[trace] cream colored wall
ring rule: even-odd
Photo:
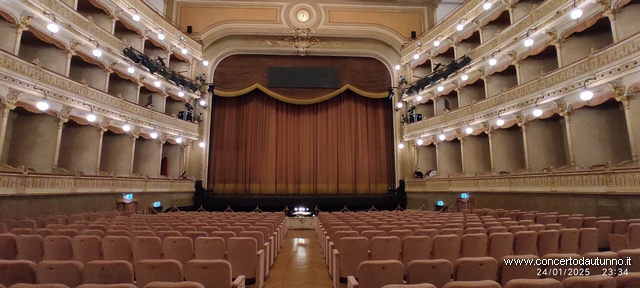
[[[55,148],[55,142],[57,137],[58,123],[56,118],[45,114],[34,114],[27,112],[16,114],[12,124],[9,148],[8,149],[7,164],[16,167],[24,165],[28,168],[33,168],[39,173],[47,173],[51,172],[54,158]],[[17,113],[12,110],[12,114]]]
[[[110,77],[109,85],[108,89],[108,93],[112,95],[116,95],[120,94],[123,99],[133,103],[138,103],[138,95],[139,89],[136,83],[125,79],[120,78],[116,73],[112,73]]]
[[[462,173],[462,169],[461,150],[460,142],[456,139],[451,141],[443,141],[438,143],[438,169],[439,167],[438,175],[440,176],[457,175]]]
[[[14,24],[7,21],[4,18],[0,17],[0,35],[3,35],[3,41],[0,41],[0,49],[2,49],[9,52],[13,52],[15,44],[17,30],[14,26]]]
[[[629,116],[631,123],[631,132],[632,132],[636,149],[636,153],[638,153],[637,149],[640,149],[640,93],[633,93],[628,95],[629,97],[629,112],[628,110]]]
[[[409,179],[413,178],[415,163],[414,153],[415,149],[410,142],[404,142],[405,146],[404,149],[400,149],[398,152],[398,161],[401,165],[401,169],[400,174],[398,178],[401,179]]]
[[[137,174],[143,175],[147,175],[150,177],[155,178],[159,177],[160,171],[160,161],[161,153],[160,142],[157,140],[150,140],[139,138],[136,141],[135,151],[134,152],[134,165],[133,172]]]
[[[477,173],[482,173],[491,171],[491,158],[488,135],[483,133],[475,136],[465,136],[462,143],[463,149],[465,174],[470,175]]]
[[[457,58],[459,58],[466,54],[470,51],[474,49],[478,46],[480,45],[480,43],[464,41],[456,45],[455,56]]]
[[[521,83],[526,83],[530,81],[534,80],[540,77],[540,72],[543,71],[546,73],[558,68],[558,59],[556,54],[547,56],[545,55],[540,55],[532,56],[520,62],[519,71],[521,79]]]
[[[637,16],[640,15],[640,2],[635,1],[628,4],[620,9],[616,11],[615,18],[615,27],[619,41],[635,34],[640,31],[640,17]]]
[[[187,171],[187,176],[193,179],[203,179],[204,176],[202,168],[203,163],[208,163],[208,161],[205,161],[204,156],[205,149],[208,149],[208,147],[203,148],[199,147],[199,141],[195,141],[186,149],[189,149],[189,156],[187,166],[188,164]]]
[[[110,173],[114,172],[118,176],[129,176],[132,162],[133,147],[132,143],[134,138],[126,134],[116,134],[110,131],[106,131],[104,134],[101,154],[100,171],[104,171]]]
[[[487,77],[486,86],[487,84],[487,98],[489,98],[499,94],[503,92],[503,89],[507,89],[518,85],[517,76],[515,70],[511,66],[504,71],[496,73]]]
[[[18,57],[19,56],[27,61],[31,61],[38,59],[40,64],[43,67],[62,75],[64,75],[67,67],[67,57],[66,52],[52,45],[44,45],[44,42],[40,42],[43,44],[32,45],[24,43],[21,43]],[[23,32],[27,34],[31,32]]]
[[[424,119],[434,116],[434,105],[432,100],[420,105],[416,105],[415,113],[418,114],[422,114]]]
[[[61,0],[61,2],[65,4],[74,9],[77,7],[77,1],[81,1],[79,0]]]
[[[625,116],[620,103],[614,102],[608,102],[595,107],[586,107],[572,112],[570,116],[573,147],[577,167],[588,168],[593,165],[604,164],[611,162],[615,164],[619,163],[625,160],[631,159],[630,149]]]
[[[132,47],[137,50],[141,51],[143,50],[142,45],[143,45],[143,41],[142,36],[130,30],[125,30],[127,31],[116,31],[114,34],[115,37],[124,41]]]
[[[529,157],[530,170],[534,172],[539,172],[543,169],[553,167],[557,168],[569,164],[568,157],[568,151],[565,150],[566,130],[563,117],[553,117],[548,119],[537,119],[526,124],[527,141]]]
[[[539,193],[516,193],[502,192],[500,193],[471,191],[470,197],[474,199],[476,208],[511,209],[516,209],[524,211],[557,212],[561,214],[583,214],[586,216],[610,216],[616,219],[624,219],[637,218],[637,207],[640,206],[640,198],[621,195],[613,195],[603,194],[597,195],[581,194]],[[448,205],[455,205],[455,199],[461,194],[457,193],[407,193],[409,209],[416,209],[424,204],[426,209],[433,210],[436,201],[440,200],[444,201]]]
[[[485,99],[485,95],[484,82],[479,79],[474,83],[470,85],[465,86],[459,89],[459,106],[462,107],[470,105],[474,101],[476,102]]]
[[[97,127],[81,125],[69,120],[63,127],[60,149],[60,156],[58,166],[71,172],[80,171],[90,175],[96,173],[99,153],[98,149],[100,144],[99,131]]]
[[[179,111],[185,111],[186,109],[185,104],[184,102],[175,100],[170,97],[166,97],[165,110],[165,114],[170,115],[177,115]]]
[[[507,171],[514,172],[525,167],[524,154],[524,148],[522,134],[520,128],[516,125],[513,126],[505,129],[499,129],[492,131],[492,148],[495,172]]]
[[[589,55],[592,49],[598,50],[609,45],[613,42],[612,37],[611,30],[605,31],[594,31],[594,29],[588,29],[580,33],[574,33],[568,38],[561,42],[560,50],[562,59],[562,64],[565,66],[581,59]],[[609,21],[606,17],[598,21]]]
[[[435,115],[437,116],[446,114],[445,109],[445,99],[449,101],[449,106],[450,110],[454,110],[454,109],[458,108],[458,97],[456,91],[452,91],[448,93],[448,94],[440,96],[436,98],[435,107]]]
[[[3,146],[1,153],[0,163],[5,164],[9,163],[8,162],[8,158],[10,150],[10,146],[13,132],[13,124],[17,115],[14,113],[10,112],[7,118],[7,122]]]
[[[111,19],[110,18],[109,20],[110,16],[104,13],[80,13],[82,14],[86,17],[91,17],[94,23],[99,27],[110,33],[113,33],[113,23]]]
[[[534,8],[535,5],[538,5],[544,1],[519,1],[519,2],[515,4],[511,14],[512,19],[512,23],[514,23],[530,13]]]
[[[156,46],[149,40],[146,40],[144,48],[142,52],[145,54],[150,58],[156,60],[158,56],[159,57],[164,58],[168,58],[168,54],[167,51],[163,50],[163,49]],[[169,62],[169,59],[164,59],[165,63]]]
[[[116,200],[122,198],[122,193],[115,193],[113,194],[83,194],[44,196],[2,196],[0,203],[0,219],[6,219],[24,217],[32,217],[52,215],[88,212],[114,211],[116,208]],[[134,193],[134,197],[138,202],[138,206],[140,211],[145,207],[150,207],[154,201],[160,201],[166,209],[175,205],[179,207],[193,205],[193,193]]]
[[[101,68],[85,62],[78,57],[74,56],[72,60],[71,66],[69,72],[69,78],[79,81],[86,81],[87,85],[101,91],[105,91],[107,76],[106,72]]]
[[[167,158],[167,176],[175,179],[179,178],[183,171],[180,171],[181,151],[181,144],[171,144],[167,142],[163,146],[162,152],[162,156]]]
[[[190,66],[188,63],[176,58],[177,57],[172,57],[170,62],[169,63],[169,67],[174,70],[179,72],[183,72],[181,74],[184,76],[189,77]],[[182,71],[187,71],[185,72]]]
[[[418,164],[417,168],[426,175],[427,171],[432,170],[437,170],[437,166],[436,147],[433,145],[428,145],[426,146],[420,146],[416,149],[418,152]]]
[[[138,104],[142,106],[146,106],[148,97],[150,95],[152,95],[152,103],[153,107],[151,109],[155,111],[157,111],[163,113],[165,112],[165,96],[148,90],[144,88],[141,88],[140,91]]]

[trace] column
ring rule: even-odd
[[[518,85],[521,85],[522,83],[520,67],[520,61],[516,60],[515,62],[514,60],[514,65],[516,69],[516,76]]]
[[[558,67],[562,68],[563,66],[562,56],[561,49],[561,44],[564,40],[565,39],[560,39],[557,41],[559,42],[554,45],[556,49],[558,63]]]
[[[638,157],[636,148],[636,144],[634,136],[632,127],[632,123],[630,107],[630,103],[627,94],[616,97],[615,99],[623,104],[625,113],[625,116],[628,134],[629,139],[630,143],[630,148],[633,161],[638,161]],[[0,150],[1,152],[1,145]]]
[[[526,123],[518,123],[518,124],[520,127],[522,132],[523,142],[524,155],[525,165],[526,170],[528,171],[530,170],[530,166],[528,148],[526,129],[527,125]]]
[[[610,25],[612,32],[613,43],[617,43],[619,41],[616,26],[616,15],[617,11],[615,10],[611,10],[610,7],[605,7],[605,9],[609,9],[602,14],[606,16],[607,16],[610,21]]]
[[[163,152],[162,154],[163,148],[163,146],[165,142],[164,140],[160,140],[159,142],[158,140],[159,146],[159,150],[158,169],[159,169],[157,173],[157,177],[159,177],[161,176],[162,164]]]
[[[102,146],[103,144],[104,132],[107,130],[103,128],[98,128],[99,132],[99,138],[97,154],[96,173],[94,174],[99,175],[100,175],[100,166],[101,162]]]
[[[111,73],[113,73],[113,70],[109,68],[105,69],[104,68],[105,74],[105,78],[106,76],[105,83],[103,89],[103,90],[105,93],[108,92],[109,82]]]
[[[58,128],[56,142],[54,156],[53,165],[52,165],[54,170],[58,167],[58,163],[60,151],[62,132],[64,125],[68,120],[67,118],[61,117],[59,118],[58,119]]]
[[[130,163],[129,174],[131,176],[133,176],[134,161],[135,157],[135,153],[136,139],[139,137],[136,135],[131,133],[130,138],[132,141],[132,150]]]
[[[5,140],[6,131],[9,113],[16,106],[9,106],[5,105],[2,109],[2,118],[0,124],[0,158],[2,157],[1,153],[2,153]]]
[[[489,130],[485,130],[485,132],[488,136],[489,142],[490,162],[491,170],[492,173],[495,173],[494,157],[493,156],[494,152],[493,152],[492,133],[492,132],[489,127]]]
[[[21,38],[23,33],[26,28],[24,25],[20,24],[16,24],[17,28],[16,33],[14,46],[13,50],[13,54],[18,55],[21,41]]]
[[[441,170],[440,168],[441,166],[439,154],[439,143],[438,141],[434,141],[434,144],[436,148],[436,160],[438,175],[441,175]],[[419,159],[416,159],[416,163],[417,161]]]
[[[74,55],[76,55],[77,54],[73,51],[68,51],[67,54],[67,58],[65,72],[65,76],[68,77],[69,77],[70,71],[71,60]]]
[[[461,161],[462,163],[461,170],[463,175],[466,175],[465,171],[465,167],[464,162],[465,164],[464,141],[464,137],[459,131],[459,135],[458,138],[460,142]]]
[[[567,143],[569,155],[570,163],[571,167],[576,165],[575,157],[573,149],[572,138],[571,128],[570,121],[570,116],[569,112],[562,112],[560,115],[564,117],[566,130],[567,138]]]

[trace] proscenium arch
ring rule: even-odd
[[[255,45],[255,39],[248,39],[237,35],[233,35],[222,39],[219,41],[205,45],[203,52],[204,58],[209,59],[210,65],[206,68],[207,80],[208,84],[213,82],[213,75],[215,70],[222,60],[230,56],[240,54],[263,55],[281,55],[285,56],[298,55],[298,50],[293,47],[278,47],[264,46],[260,47]],[[308,51],[310,56],[326,56],[349,57],[366,57],[375,59],[381,62],[386,68],[391,78],[389,83],[395,83],[394,81],[397,77],[396,72],[393,68],[400,59],[400,55],[398,51],[389,46],[385,43],[380,41],[373,41],[373,39],[368,39],[372,47],[363,49],[349,48],[310,48]],[[235,43],[226,43],[225,39],[231,40]]]

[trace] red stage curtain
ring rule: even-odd
[[[259,90],[254,90],[242,96],[234,97],[214,97],[212,105],[211,148],[209,163],[209,187],[214,193],[237,194],[383,194],[394,184],[394,158],[392,118],[392,108],[387,99],[375,99],[359,96],[354,92],[347,90],[328,100],[310,105],[295,105],[280,101]]]

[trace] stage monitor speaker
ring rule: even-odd
[[[411,39],[416,39],[417,37],[416,31],[411,31]]]
[[[187,26],[187,33],[190,34],[193,32],[193,27],[191,26]]]
[[[206,190],[204,189],[202,185],[203,185],[203,181],[201,180],[196,180],[195,183],[194,187],[195,189],[195,196],[206,196],[207,194]]]

